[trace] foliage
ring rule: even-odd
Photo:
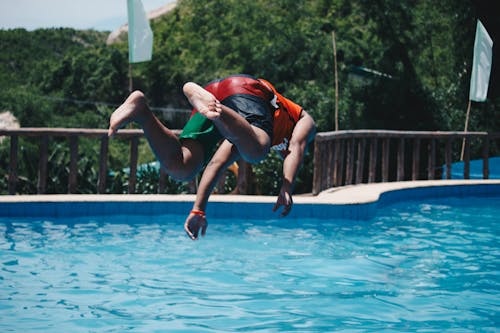
[[[203,84],[215,78],[235,73],[247,73],[268,79],[286,96],[298,102],[315,118],[319,131],[333,130],[335,103],[332,30],[336,37],[339,84],[339,109],[340,129],[374,128],[420,130],[462,130],[468,93],[476,19],[480,18],[496,39],[499,22],[485,2],[459,1],[336,0],[214,1],[180,0],[176,8],[168,14],[152,22],[154,33],[154,53],[152,61],[133,65],[134,87],[145,92],[151,105],[181,108],[190,107],[181,91],[182,84],[190,80]],[[0,30],[0,110],[12,111],[24,127],[79,127],[106,128],[109,116],[128,94],[127,39],[112,45],[105,45],[106,33],[65,29],[30,30]],[[500,130],[500,89],[498,69],[494,62],[488,102],[473,103],[469,129],[494,132]],[[96,192],[98,142],[81,143],[79,161],[79,190],[85,193]],[[114,141],[109,148],[109,167],[117,173],[107,181],[109,193],[124,193],[127,188],[127,176],[119,171],[127,166],[129,149],[126,141]],[[50,192],[66,192],[68,152],[64,142],[55,139],[50,145]],[[254,166],[258,192],[276,194],[281,174],[281,161],[272,154],[267,160]],[[20,171],[23,192],[35,193],[37,142],[22,141]],[[312,173],[310,153],[298,178],[297,192],[310,191]],[[158,190],[153,172],[138,181],[139,192],[155,194]],[[141,143],[141,164],[154,159],[146,143]],[[186,187],[169,180],[168,190],[174,193],[186,191]],[[9,145],[0,145],[0,156],[7,158]],[[6,176],[8,167],[2,157],[0,173]],[[6,192],[6,177],[0,178],[0,191]],[[359,75],[359,68],[372,70]],[[183,124],[169,123],[169,127],[179,127]]]

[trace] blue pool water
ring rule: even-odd
[[[500,197],[477,197],[465,199],[426,200],[385,206],[370,221],[303,219],[249,220],[245,219],[211,219],[206,239],[192,242],[182,232],[183,215],[158,215],[153,217],[109,215],[79,218],[50,219],[0,218],[0,332],[191,332],[329,332],[333,331],[356,332],[496,332],[500,326]]]

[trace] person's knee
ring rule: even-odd
[[[145,97],[144,93],[140,90],[135,90],[131,92],[130,95],[135,97],[138,98],[145,98]]]
[[[195,177],[202,167],[202,163],[196,163],[193,161],[187,162],[189,163],[183,162],[175,162],[171,159],[170,163],[163,163],[164,169],[169,176],[173,179],[180,182],[189,181]]]
[[[250,151],[244,156],[243,156],[246,161],[250,163],[257,163],[265,159],[268,154],[270,150],[270,144],[268,143],[263,143],[258,145],[257,145]]]
[[[145,95],[142,91],[138,90],[136,90],[131,93],[130,93],[129,97],[133,102],[133,103],[137,105],[141,104],[142,105],[146,105],[147,103]]]
[[[162,162],[165,170],[170,177],[178,181],[189,181],[193,179],[202,168],[203,166],[205,156],[203,148],[198,141],[189,139],[184,140],[181,148],[181,152],[175,153],[172,155],[166,157]]]
[[[245,160],[250,163],[257,163],[265,159],[268,154],[270,150],[271,144],[271,139],[269,135],[262,130],[258,128],[254,129],[258,133],[257,139],[254,143],[250,148],[246,150],[247,151],[241,155]]]

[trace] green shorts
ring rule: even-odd
[[[187,139],[192,139],[198,141],[202,146],[204,150],[205,158],[205,163],[212,157],[216,150],[218,144],[223,138],[223,137],[218,130],[211,120],[208,119],[197,112],[188,120],[180,135],[180,140]]]

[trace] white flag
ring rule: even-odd
[[[128,31],[129,53],[129,62],[132,63],[142,62],[151,60],[152,56],[153,38],[153,34],[143,6],[141,0],[128,0]]]
[[[477,24],[474,48],[473,63],[471,77],[470,90],[469,99],[474,101],[481,102],[486,100],[490,75],[492,59],[492,50],[493,42],[487,31],[480,21],[478,19]]]

